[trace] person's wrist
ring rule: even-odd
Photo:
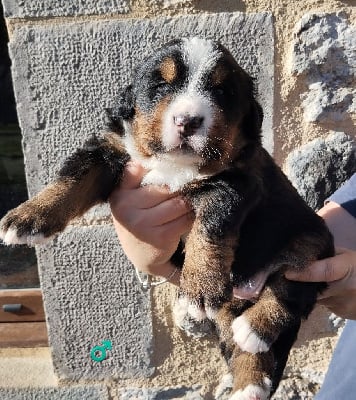
[[[178,268],[170,261],[168,261],[151,267],[149,271],[149,274],[162,279],[167,279],[167,281],[178,286],[179,286],[181,270]]]
[[[167,262],[153,266],[149,269],[149,274],[167,281],[168,282],[176,285],[179,286],[180,278],[180,269],[178,268],[169,261],[167,261]]]

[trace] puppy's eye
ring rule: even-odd
[[[214,95],[219,98],[231,97],[235,96],[235,92],[234,88],[225,86],[217,86],[219,87],[215,87],[213,90]]]
[[[225,94],[225,90],[222,88],[216,88],[215,90],[215,94],[219,96],[221,96]]]
[[[160,90],[164,89],[168,87],[168,83],[165,81],[160,81],[153,86],[154,89],[159,91]]]

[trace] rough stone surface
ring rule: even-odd
[[[61,0],[2,0],[4,8],[5,17],[10,18],[19,18],[30,17],[34,18],[43,17],[71,16],[86,15],[97,15],[113,13],[125,13],[129,11],[129,0],[113,0],[109,1],[103,0],[72,0],[68,2]]]
[[[282,380],[275,394],[273,395],[272,400],[312,400],[318,391],[320,387],[320,385],[308,378],[304,379],[300,377],[290,377]]]
[[[0,398],[5,400],[45,400],[43,399],[60,400],[109,400],[109,396],[107,388],[99,385],[88,385],[84,386],[78,386],[58,388],[37,388],[15,389],[4,389],[0,388]]]
[[[50,349],[46,347],[28,348],[12,348],[0,348],[0,399],[5,399],[7,398],[1,395],[1,389],[10,388],[16,388],[16,389],[33,387],[52,388],[57,386],[58,380],[54,373]]]
[[[318,210],[323,204],[324,200],[329,196],[349,178],[352,174],[356,172],[356,145],[353,139],[342,132],[335,132],[324,138],[318,138],[297,149],[290,153],[285,162],[285,170],[289,178],[298,191],[311,207]]]
[[[199,385],[195,385],[191,387],[160,388],[127,388],[118,390],[118,398],[121,400],[173,400],[177,399],[188,400],[204,400],[200,393],[201,388]]]
[[[356,26],[352,26],[343,12],[328,14],[308,14],[302,18],[296,30],[293,49],[292,72],[298,75],[304,74],[308,87],[308,91],[302,95],[302,105],[304,109],[304,117],[306,121],[313,122],[333,123],[343,121],[347,121],[356,110],[356,91],[355,87],[356,81]]]
[[[77,380],[81,378],[135,378],[149,376],[153,371],[150,365],[152,333],[149,293],[142,291],[134,273],[118,244],[117,238],[112,226],[90,226],[92,227],[71,228],[54,240],[54,243],[37,248],[43,294],[55,371],[59,377]],[[112,341],[112,349],[106,352],[106,359],[100,362],[91,360],[90,352],[93,347],[100,345],[106,340]]]
[[[297,375],[295,370],[293,374],[285,374],[271,400],[312,400],[319,389],[324,377],[324,375],[320,373],[319,374],[314,371],[304,371],[298,374]],[[230,400],[233,384],[232,376],[228,373],[222,379],[215,393],[214,398],[217,400]]]
[[[10,51],[13,64],[12,70],[19,117],[23,134],[27,179],[29,189],[31,196],[53,178],[62,161],[88,138],[102,129],[104,109],[113,105],[121,88],[130,82],[134,66],[157,47],[173,38],[194,35],[218,39],[229,48],[240,63],[251,75],[257,78],[256,82],[265,114],[264,129],[266,147],[272,151],[273,144],[271,128],[272,124],[273,72],[273,35],[272,16],[268,13],[247,14],[239,13],[223,13],[212,15],[186,16],[143,20],[92,22],[38,26],[16,28],[10,42]]]

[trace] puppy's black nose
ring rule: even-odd
[[[183,115],[178,115],[174,117],[174,123],[178,128],[179,126],[179,131],[182,136],[189,136],[193,134],[195,130],[199,129],[201,126],[203,122],[204,118],[199,116],[191,116],[187,114],[181,114]]]

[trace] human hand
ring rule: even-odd
[[[181,236],[190,230],[193,220],[193,213],[180,195],[170,193],[167,188],[158,186],[139,186],[145,173],[144,168],[139,164],[131,162],[126,167],[123,179],[119,187],[114,190],[109,199],[115,229],[122,247],[128,258],[136,268],[145,273],[166,278],[170,276],[175,268],[169,261],[176,250]],[[179,285],[179,274],[175,274],[171,282]]]
[[[338,248],[335,256],[314,262],[309,266],[301,271],[290,270],[286,272],[285,276],[291,280],[310,282],[328,282],[328,288],[318,297],[318,303],[324,305],[337,315],[343,318],[352,319],[356,319],[356,251],[354,251],[342,248]]]

